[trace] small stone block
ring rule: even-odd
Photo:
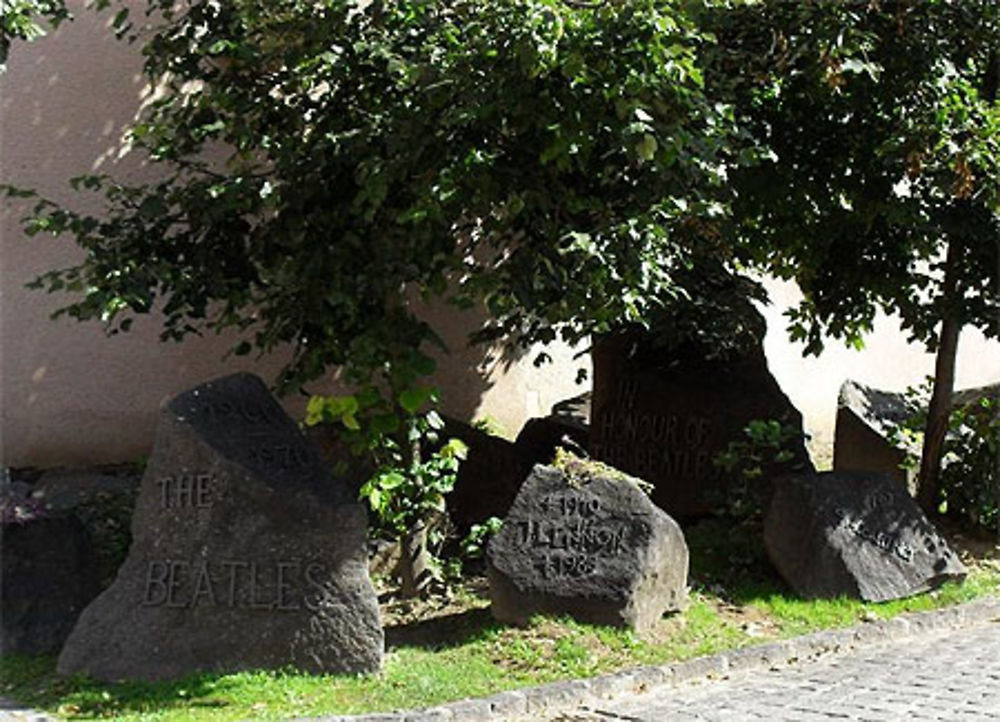
[[[533,715],[542,712],[574,707],[585,701],[590,693],[590,685],[588,680],[569,680],[571,681],[556,682],[524,690],[526,702],[526,714]]]
[[[482,698],[468,699],[448,704],[444,708],[450,712],[455,722],[476,722],[479,720],[487,719],[493,716],[491,707],[488,701]]]
[[[493,714],[497,716],[505,716],[522,715],[527,713],[527,700],[525,694],[521,691],[508,691],[496,694],[486,698],[489,703]]]

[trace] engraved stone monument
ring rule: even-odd
[[[493,616],[500,621],[522,624],[536,613],[567,614],[585,622],[630,627],[642,631],[649,629],[665,612],[682,609],[687,601],[688,551],[680,526],[651,502],[635,480],[605,467],[577,461],[564,468],[537,465],[522,487],[500,531],[488,547],[488,573]]]
[[[802,418],[768,370],[762,348],[756,348],[742,356],[725,360],[706,360],[704,352],[691,346],[664,353],[636,333],[607,338],[595,347],[590,452],[593,457],[654,484],[653,501],[671,515],[682,518],[706,513],[712,510],[713,496],[724,492],[726,479],[723,471],[712,462],[731,442],[747,441],[743,431],[751,420],[777,420],[801,431]],[[813,469],[801,440],[793,448],[792,468]]]
[[[815,475],[791,476],[778,480],[765,519],[764,535],[768,555],[780,574],[798,593],[808,598],[831,598],[843,595],[868,601],[879,602],[906,597],[932,589],[948,579],[963,579],[967,570],[909,495],[888,477],[871,473],[828,472]]]
[[[375,594],[366,570],[366,516],[343,483],[333,476],[257,376],[237,374],[207,383],[174,398],[162,412],[154,449],[140,487],[132,524],[133,544],[115,582],[83,612],[58,661],[61,674],[83,673],[102,680],[171,678],[197,671],[223,671],[290,666],[313,672],[368,672],[379,668],[383,651],[383,636]]]

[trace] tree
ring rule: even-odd
[[[624,322],[644,322],[650,309],[684,300],[678,276],[691,270],[693,259],[724,258],[710,230],[726,212],[725,173],[740,139],[730,107],[707,98],[696,57],[711,40],[684,14],[684,3],[642,2],[585,6],[553,0],[361,3],[344,0],[218,3],[150,1],[154,25],[142,32],[147,75],[161,95],[132,129],[131,142],[164,167],[164,181],[130,188],[103,177],[81,177],[75,183],[105,193],[108,207],[104,218],[85,217],[41,200],[27,230],[70,234],[88,253],[81,265],[44,275],[38,286],[84,292],[84,297],[63,310],[76,318],[102,318],[115,330],[127,330],[131,314],[148,312],[159,299],[166,315],[165,337],[178,339],[197,330],[236,327],[247,335],[238,353],[292,342],[296,356],[281,381],[285,388],[316,378],[331,366],[343,366],[363,380],[388,363],[402,363],[435,335],[407,309],[407,292],[449,296],[458,304],[485,302],[497,332],[525,341],[575,340]]]
[[[912,339],[937,352],[936,373],[921,462],[919,500],[926,510],[937,508],[941,450],[951,403],[958,336],[962,325],[973,325],[995,338],[1000,310],[997,273],[1000,242],[1000,108],[996,101],[1000,39],[1000,7],[991,2],[899,2],[846,3],[832,2],[750,4],[712,18],[728,53],[719,57],[718,73],[729,73],[742,123],[774,153],[772,159],[732,174],[738,200],[734,208],[733,240],[747,262],[798,282],[806,299],[791,316],[793,337],[807,342],[806,352],[820,351],[824,332],[859,343],[879,308],[899,314]]]
[[[413,314],[408,301],[415,292],[485,309],[489,322],[478,336],[523,344],[560,338],[572,342],[626,325],[649,325],[652,316],[694,306],[730,281],[729,251],[720,244],[719,225],[728,212],[726,174],[733,164],[753,161],[752,147],[736,125],[732,107],[706,95],[699,57],[715,40],[696,26],[686,2],[577,3],[560,0],[478,0],[367,2],[356,0],[148,0],[149,23],[140,28],[119,11],[115,25],[142,43],[148,80],[158,95],[131,129],[130,143],[163,168],[162,181],[129,187],[107,177],[81,176],[74,185],[104,194],[106,213],[94,218],[38,199],[26,231],[70,235],[87,253],[81,264],[42,275],[37,287],[83,294],[61,311],[79,319],[102,319],[113,333],[128,330],[133,314],[163,309],[163,338],[180,340],[188,334],[235,327],[242,335],[237,354],[291,344],[295,354],[278,383],[283,391],[303,386],[336,365],[355,386],[355,413],[350,401],[334,400],[313,410],[340,420],[376,453],[393,433],[394,463],[420,477],[428,459],[412,435],[420,436],[417,397],[430,400],[428,346],[440,342],[435,331]],[[706,322],[673,325],[680,333],[704,334],[716,317],[705,313]]]

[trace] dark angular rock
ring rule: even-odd
[[[848,379],[843,383],[839,392],[835,431],[833,469],[837,471],[870,471],[879,472],[889,477],[902,488],[909,488],[913,482],[912,475],[901,466],[909,453],[919,454],[919,448],[908,448],[890,441],[893,431],[911,415],[904,394],[878,390]]]
[[[384,643],[376,599],[366,568],[365,514],[347,486],[333,476],[257,376],[238,374],[204,384],[175,398],[162,412],[154,449],[140,487],[132,526],[133,544],[115,582],[85,610],[60,655],[58,669],[61,674],[84,673],[99,679],[167,679],[198,671],[228,671],[289,666],[313,672],[369,672],[380,666]]]
[[[536,464],[549,464],[553,461],[557,448],[563,448],[578,455],[586,455],[589,442],[589,432],[586,427],[582,427],[573,421],[554,415],[546,417],[529,419],[524,425],[519,433],[515,442],[521,464],[521,478],[525,478]]]
[[[764,534],[768,555],[781,576],[800,594],[808,598],[833,598],[841,595],[877,602],[906,597],[931,589],[949,579],[963,579],[967,570],[907,493],[887,477],[871,473],[828,472],[815,475],[791,476],[777,480],[765,521]]]
[[[2,583],[2,606],[0,610],[0,653],[47,654],[58,653],[82,611],[99,591],[94,561],[85,529],[79,520],[71,516],[58,515],[2,524],[2,540],[0,544],[0,579]]]
[[[707,358],[705,350],[690,344],[666,352],[655,346],[652,340],[639,334],[628,333],[606,338],[593,348],[594,376],[590,452],[593,457],[654,484],[653,502],[678,519],[705,514],[713,510],[713,498],[723,495],[730,480],[713,459],[732,442],[746,442],[744,430],[751,420],[777,420],[801,432],[802,416],[785,395],[769,371],[761,344],[725,359]],[[809,470],[813,468],[801,437],[790,449],[793,456],[787,468]],[[774,470],[764,468],[765,479]]]
[[[478,524],[491,517],[502,517],[509,508],[515,497],[523,477],[520,471],[522,463],[515,444],[501,437],[493,436],[462,422],[449,418],[441,435],[442,440],[454,437],[464,442],[468,448],[467,458],[461,464],[453,491],[447,497],[448,511],[460,534],[464,535],[473,524]]]
[[[549,416],[584,431],[588,431],[590,426],[592,395],[589,391],[577,396],[559,402],[553,405]]]
[[[921,449],[918,442],[895,438],[894,431],[917,411],[903,393],[876,389],[848,379],[843,383],[839,392],[835,434],[833,467],[835,471],[875,471],[889,476],[898,484],[914,493],[916,484],[916,468],[903,468],[903,462],[909,457],[919,460]],[[952,397],[953,408],[976,408],[983,399],[1000,397],[1000,383],[955,391]],[[941,464],[946,467],[949,461],[946,457]]]
[[[643,631],[651,627],[665,611],[682,609],[687,600],[688,550],[680,527],[642,492],[636,480],[597,464],[574,462],[569,470],[538,465],[522,486],[500,532],[491,540],[488,550],[488,573],[493,616],[500,621],[523,624],[535,613],[567,614],[586,622],[630,627]]]

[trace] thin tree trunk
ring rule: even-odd
[[[424,593],[433,576],[429,561],[429,553],[427,547],[427,527],[422,521],[402,535],[400,540],[401,554],[399,565],[399,572],[401,580],[401,592],[404,597],[416,597]]]
[[[427,523],[425,519],[421,519],[400,537],[401,553],[399,567],[399,573],[401,580],[401,592],[404,597],[416,597],[424,593],[433,577],[427,545]],[[411,435],[410,444],[410,472],[415,474],[420,465],[422,456],[419,436]]]
[[[952,407],[956,358],[961,322],[958,306],[958,242],[953,239],[949,243],[945,266],[945,275],[942,290],[945,311],[942,320],[938,350],[936,355],[933,391],[928,409],[918,482],[917,502],[927,514],[936,512],[940,497],[940,474],[944,443]]]

